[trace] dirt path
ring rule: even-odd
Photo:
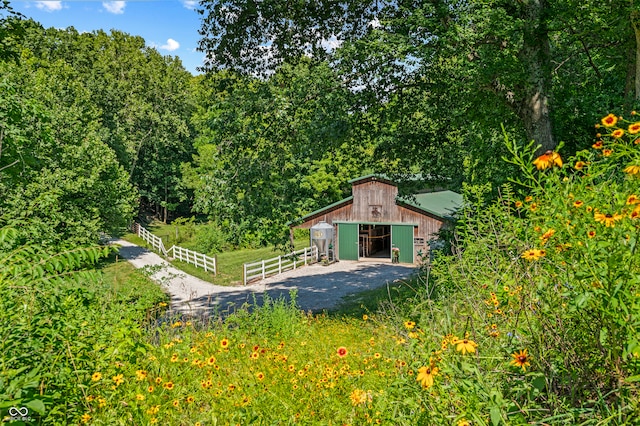
[[[267,293],[271,298],[288,297],[292,290],[297,290],[297,304],[305,311],[319,311],[332,308],[339,304],[344,296],[375,288],[396,280],[408,278],[415,270],[414,266],[383,263],[341,261],[328,266],[316,264],[304,267],[245,286],[219,286],[207,282],[176,269],[158,255],[146,249],[123,240],[115,240],[111,242],[120,246],[120,256],[131,262],[134,267],[147,269],[152,279],[160,284],[171,297],[172,309],[179,313],[190,314],[209,314],[217,312],[222,314],[236,309],[245,303],[253,304],[254,299],[261,303],[263,294]]]

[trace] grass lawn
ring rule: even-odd
[[[189,274],[214,284],[221,285],[242,285],[243,264],[256,262],[287,254],[283,251],[276,250],[272,247],[263,247],[255,249],[240,249],[217,254],[217,276],[205,271],[190,264],[175,260],[169,262],[175,267]],[[175,244],[185,248],[194,250],[198,225],[182,225],[178,226],[166,225],[160,222],[155,222],[146,228],[155,235],[161,238],[167,249]],[[132,243],[145,247],[149,247],[141,238],[132,233],[126,233],[122,238]],[[294,240],[295,251],[310,246],[307,238]]]

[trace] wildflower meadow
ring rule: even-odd
[[[70,378],[76,382],[74,423],[93,425],[367,425],[506,425],[547,424],[616,425],[635,424],[640,416],[639,396],[640,370],[640,257],[636,249],[640,233],[640,122],[632,112],[630,120],[611,114],[601,119],[593,145],[565,159],[561,149],[536,155],[531,145],[523,149],[507,139],[511,155],[503,160],[520,167],[520,174],[502,188],[498,201],[485,202],[486,187],[466,187],[465,206],[459,213],[457,226],[450,241],[451,253],[436,255],[415,280],[381,290],[388,296],[376,307],[317,314],[301,312],[295,305],[295,292],[290,301],[265,299],[264,305],[246,306],[225,317],[212,316],[206,319],[173,318],[140,322],[142,328],[122,350],[92,351]],[[43,424],[64,424],[59,420],[43,411]],[[155,300],[148,309],[159,313],[167,302]]]

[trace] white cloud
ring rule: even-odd
[[[126,3],[125,1],[110,1],[108,2],[103,2],[102,4],[105,9],[109,12],[115,14],[123,14]]]
[[[61,1],[36,1],[35,4],[38,9],[41,9],[50,12],[60,10],[63,8],[62,3]]]
[[[169,38],[166,43],[166,44],[159,47],[159,48],[164,50],[171,51],[177,50],[180,46],[179,42],[176,41],[170,38]]]
[[[190,9],[195,9],[198,5],[198,1],[196,0],[183,0],[182,3],[185,8]]]

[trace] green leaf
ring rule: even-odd
[[[497,407],[492,407],[490,410],[490,417],[492,425],[496,426],[500,425],[502,421],[500,409]]]
[[[45,410],[45,405],[43,401],[41,400],[36,400],[38,399],[27,402],[23,405],[41,415],[44,415],[46,408]]]

